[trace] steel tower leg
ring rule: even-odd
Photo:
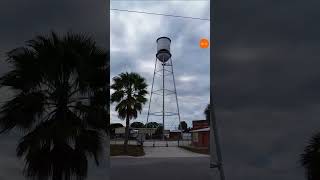
[[[155,66],[154,71],[152,83],[150,96],[149,103],[149,105],[147,117],[147,123],[148,123],[150,112],[150,108],[152,97],[153,92],[154,80],[156,73],[157,61],[157,57],[155,61]]]
[[[171,70],[172,74],[174,87],[175,99],[176,97],[177,110],[179,122],[179,125],[178,128],[181,124],[180,113],[179,108],[177,94],[176,86],[175,82],[175,78],[174,74],[173,65],[172,59],[170,57],[171,68],[172,72]],[[181,137],[182,139],[182,135],[183,135],[181,130]],[[179,138],[178,141],[178,146],[180,145],[179,142]]]
[[[162,131],[163,135],[163,140],[165,140],[165,134],[164,136],[165,126],[164,122],[165,116],[165,104],[164,106],[165,100],[165,94],[164,89],[165,91],[164,76],[165,64],[163,61],[162,65],[162,69],[163,67],[162,72],[162,81],[163,79],[162,84],[163,100],[162,106],[162,110],[163,126],[163,133]]]
[[[152,99],[153,91],[154,83],[154,79],[156,75],[157,62],[157,58],[156,57],[155,62],[154,72],[153,76],[151,89],[150,94],[149,104],[147,118],[147,123],[149,122],[150,108],[151,103]],[[153,147],[155,147],[155,141],[153,140]],[[152,133],[151,135],[151,139],[153,139],[153,135]]]

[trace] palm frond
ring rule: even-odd
[[[33,92],[29,93],[21,93],[19,94],[14,98],[3,105],[0,114],[2,114],[2,117],[0,119],[0,125],[2,129],[2,131],[6,131],[10,130],[15,127],[18,127],[24,129],[28,129],[32,127],[32,125],[34,125],[37,120],[39,120],[44,113],[44,109],[46,104],[46,96],[41,92]]]
[[[306,146],[303,154],[301,154],[301,158],[300,160],[303,167],[305,168],[306,172],[306,176],[308,180],[318,180],[320,177],[320,133],[316,133],[311,139],[308,145]]]

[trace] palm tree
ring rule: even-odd
[[[308,180],[319,180],[320,178],[320,133],[317,133],[312,137],[308,146],[306,146],[304,152],[301,156],[301,163],[303,167],[304,167],[306,171],[306,175]]]
[[[14,90],[15,94],[13,98],[4,104],[1,108],[0,128],[2,133],[17,129],[22,131],[23,135],[16,149],[17,156],[25,160],[24,175],[29,178],[43,180],[49,179],[56,180],[67,180],[75,178],[79,180],[85,179],[87,175],[88,157],[93,157],[98,166],[100,153],[102,149],[102,139],[108,126],[107,95],[108,74],[107,69],[107,53],[96,46],[94,41],[89,37],[84,35],[69,33],[63,36],[59,36],[53,32],[47,36],[38,36],[27,42],[26,46],[15,49],[7,53],[7,61],[14,68],[0,79],[0,87],[9,87]]]
[[[111,103],[117,102],[115,109],[118,113],[118,117],[121,119],[126,120],[125,137],[124,147],[124,151],[127,152],[128,148],[129,128],[129,123],[131,119],[137,118],[139,111],[141,114],[143,104],[144,104],[148,101],[145,97],[147,93],[147,85],[144,78],[139,75],[140,74],[134,73],[130,73],[126,72],[114,77],[113,79],[114,83],[110,87],[115,91],[111,96]]]

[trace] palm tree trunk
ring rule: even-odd
[[[126,122],[125,135],[124,148],[124,152],[127,153],[128,153],[128,146],[129,132],[129,118],[127,115]]]

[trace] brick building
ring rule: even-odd
[[[209,122],[206,120],[196,120],[192,122],[193,126],[191,131],[190,131],[192,134],[192,144],[193,146],[202,147],[209,147],[209,141],[210,133]]]

